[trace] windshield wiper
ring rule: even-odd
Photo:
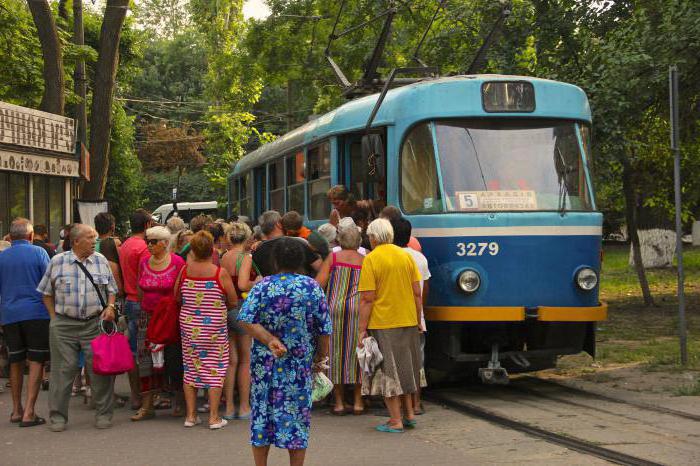
[[[476,159],[482,181],[483,182],[485,191],[488,191],[487,182],[486,184],[485,178],[478,154],[473,138],[468,128],[464,128],[471,142],[473,148],[475,159]]]
[[[556,163],[556,158],[555,161],[555,167],[557,170],[559,188],[558,201],[558,210],[560,213],[564,213],[566,209],[566,203],[569,196],[567,183],[566,182],[566,177],[568,173],[568,168],[567,164],[559,147],[555,147],[556,151],[559,156],[559,158],[561,165]]]

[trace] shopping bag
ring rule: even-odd
[[[116,325],[112,325],[112,333],[106,332],[104,328],[104,320],[100,320],[100,328],[102,333],[91,342],[91,346],[93,355],[93,372],[98,375],[117,375],[128,372],[135,367],[134,361],[129,344],[128,339],[122,334],[117,331]]]
[[[149,342],[156,344],[162,344],[166,345],[178,343],[180,340],[179,315],[180,310],[179,305],[174,297],[170,296],[166,296],[161,299],[154,310],[148,323],[146,337]]]
[[[325,398],[331,392],[333,388],[333,384],[331,380],[322,372],[317,372],[313,374],[312,397],[312,401],[315,402],[319,401]]]

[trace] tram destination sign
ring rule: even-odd
[[[0,143],[33,148],[69,154],[75,154],[75,124],[74,119],[23,107],[3,102],[0,102]]]

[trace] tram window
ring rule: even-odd
[[[348,187],[355,199],[359,200],[364,199],[369,199],[383,201],[386,199],[386,159],[384,147],[374,161],[373,170],[370,169],[370,162],[362,152],[362,142],[361,137],[358,137],[347,144],[347,149],[350,160],[349,166],[350,170]],[[383,145],[383,138],[380,140]],[[372,170],[374,174],[369,174]]]
[[[436,134],[444,194],[447,209],[453,211],[590,210],[585,174],[574,123],[558,120],[499,119],[495,120],[478,120],[448,121],[436,123]]]
[[[308,196],[309,202],[308,207],[309,219],[316,220],[327,218],[331,208],[327,193],[330,188],[330,145],[327,141],[320,145],[308,150],[307,155],[308,185]]]
[[[255,186],[253,190],[253,194],[255,207],[254,212],[254,216],[257,217],[263,212],[267,210],[267,182],[266,167],[262,166],[254,169],[254,180]]]
[[[409,135],[403,143],[401,155],[401,203],[404,211],[411,214],[434,213],[442,211],[442,203],[435,160],[431,128],[429,124],[420,124],[412,129]]]
[[[253,197],[252,172],[248,172],[240,178],[240,215],[251,216],[251,212],[253,205]]]
[[[285,210],[284,203],[284,160],[279,160],[269,164],[270,192],[270,209],[282,212]]]
[[[240,214],[240,182],[238,178],[230,180],[230,194],[229,192],[230,199],[231,213],[236,215]]]
[[[299,212],[302,216],[305,213],[304,206],[305,171],[304,155],[303,151],[300,151],[287,159],[287,211],[293,210]]]

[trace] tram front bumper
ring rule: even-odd
[[[551,306],[523,307],[517,306],[497,307],[426,306],[425,315],[427,321],[454,322],[504,322],[523,321],[528,319],[551,322],[590,322],[607,320],[608,304],[603,302],[593,307],[559,307]]]

